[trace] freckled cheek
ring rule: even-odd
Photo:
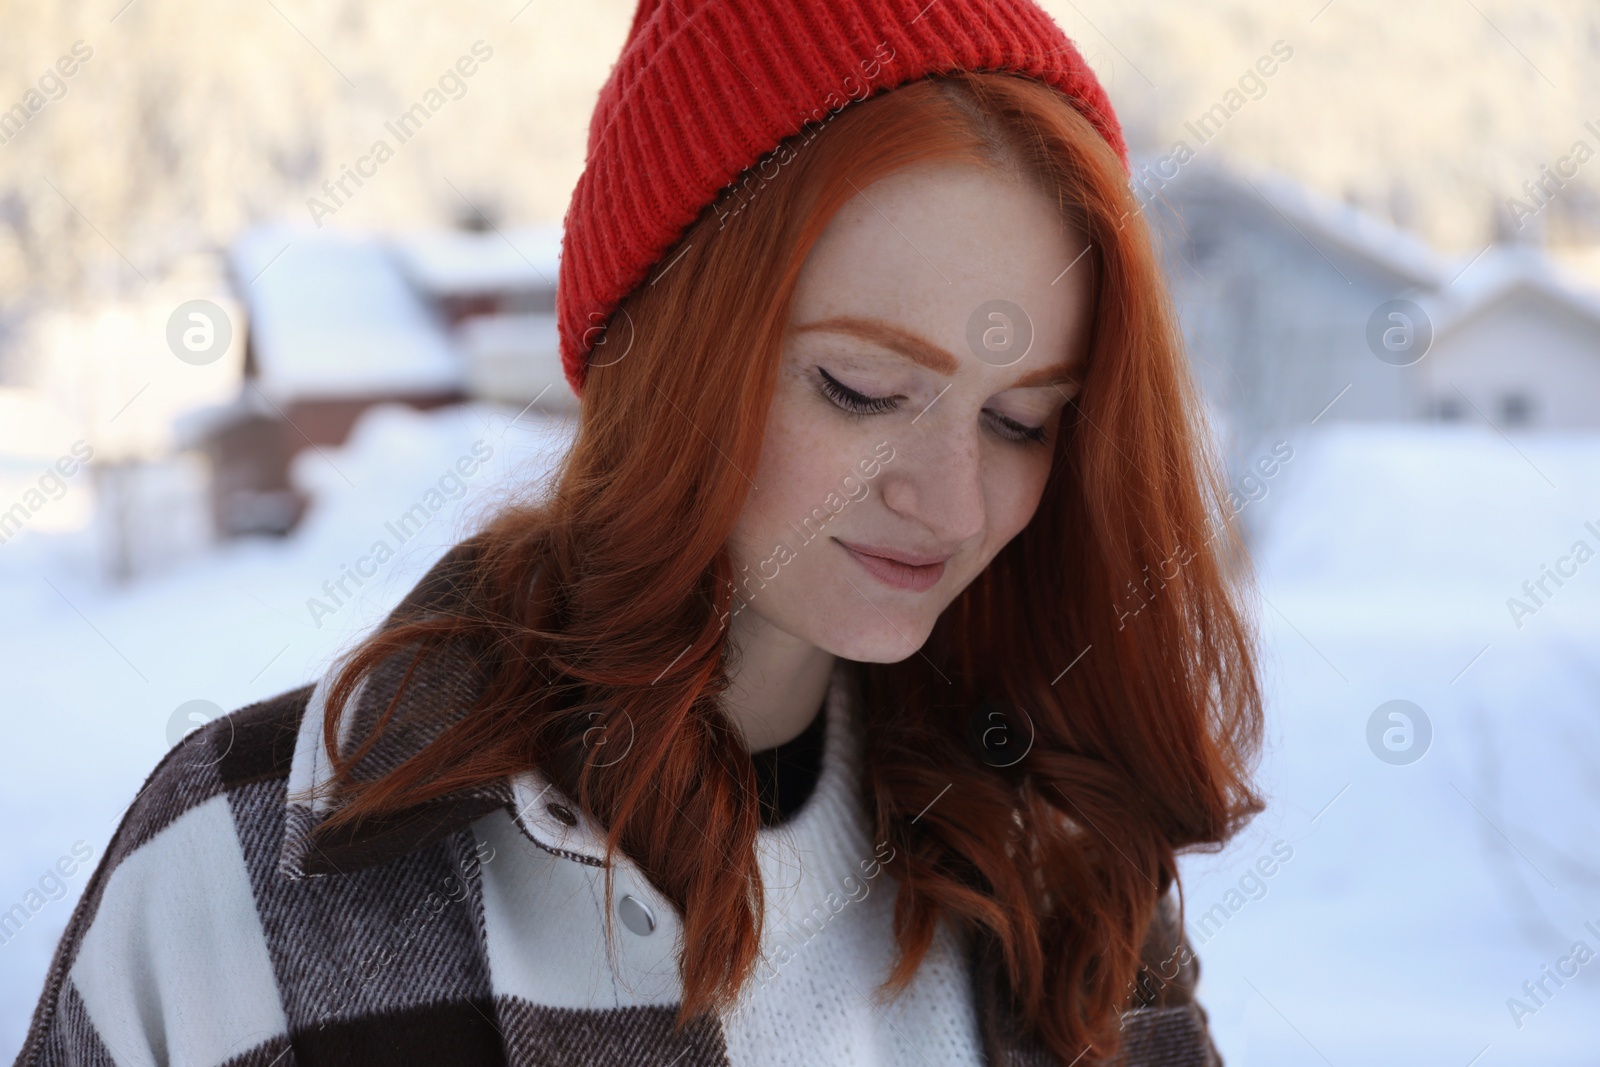
[[[751,491],[746,516],[766,539],[785,533],[790,522],[798,523],[815,508],[822,507],[830,494],[840,492],[841,479],[855,470],[850,440],[807,411],[775,410],[767,428],[759,466],[754,478],[759,490]]]
[[[995,551],[1028,525],[1036,511],[1050,474],[1049,457],[1014,457],[1014,462],[1005,464],[985,481],[986,503]]]
[[[803,494],[817,483],[826,483],[835,468],[842,466],[844,461],[836,459],[833,453],[845,450],[840,435],[824,425],[821,420],[801,412],[786,412],[769,427],[763,448],[762,467],[771,469],[771,480],[783,483],[773,485],[779,495]]]

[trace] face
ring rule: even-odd
[[[1061,411],[1078,387],[1091,309],[1083,237],[1068,227],[1040,189],[998,171],[942,163],[906,169],[869,186],[839,210],[803,265],[790,313],[780,373],[753,488],[730,542],[736,576],[734,635],[774,631],[844,658],[866,662],[898,662],[921,647],[941,612],[1033,517],[1048,477]]]

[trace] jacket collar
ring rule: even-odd
[[[456,791],[408,809],[329,832],[324,825],[337,803],[323,795],[310,796],[308,791],[326,786],[334,774],[322,733],[327,693],[341,663],[337,663],[315,682],[300,719],[286,787],[284,832],[278,863],[278,872],[290,880],[342,873],[390,861],[434,842],[497,809],[505,809],[522,832],[538,846],[558,856],[596,866],[606,865],[602,828],[537,768],[486,785]],[[447,653],[430,657],[407,684],[387,729],[354,769],[358,778],[375,777],[415,754],[471,706],[477,675],[468,656]],[[338,725],[339,751],[351,753],[370,735],[378,717],[393,697],[406,665],[385,663],[366,677],[346,703]],[[457,594],[457,578],[477,553],[470,539],[447,552],[381,624],[384,630],[411,616],[446,610]]]

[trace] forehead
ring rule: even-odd
[[[979,359],[970,340],[991,325],[993,309],[1008,306],[1023,317],[1033,339],[1025,360],[1042,362],[1067,353],[1087,315],[1088,290],[1083,237],[1070,227],[1041,189],[1002,172],[966,165],[941,164],[908,168],[863,188],[836,213],[803,265],[790,313],[790,326],[843,316],[873,318],[914,331],[961,358]]]

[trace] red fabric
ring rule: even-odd
[[[1074,45],[1033,0],[641,0],[621,55],[601,91],[589,130],[586,162],[565,217],[557,293],[557,314],[563,369],[575,392],[581,393],[586,361],[617,304],[642,281],[721,190],[783,140],[851,98],[859,99],[933,73],[959,69],[1014,71],[1041,79],[1070,97],[1128,166],[1126,144],[1108,96]]]

